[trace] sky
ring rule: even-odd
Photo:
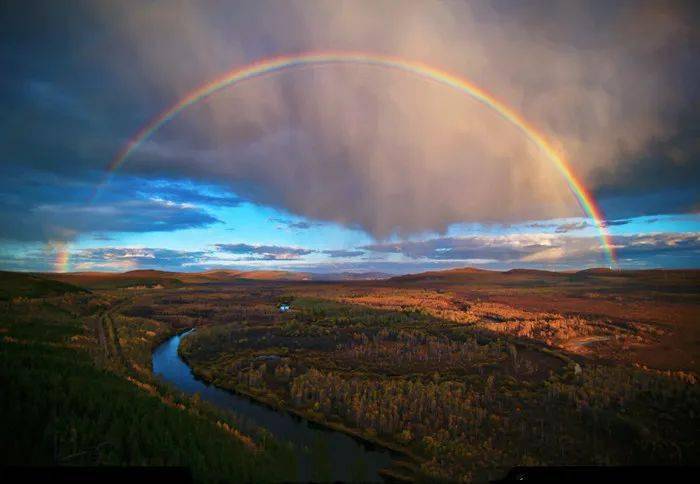
[[[472,82],[527,121],[563,158],[602,213],[619,268],[700,268],[700,30],[700,11],[692,2],[518,1],[435,2],[431,1],[66,1],[58,2],[8,1],[0,6],[0,163],[0,269],[27,271],[278,269],[327,273],[360,272],[402,273],[470,266],[489,269],[532,268],[567,270],[610,265],[594,221],[584,213],[564,176],[527,136],[488,106],[444,85],[394,70],[360,64],[320,65],[285,70],[236,84],[186,108],[137,145],[116,171],[109,165],[143,126],[193,91],[228,72],[266,58],[310,52],[360,52],[422,63]]]

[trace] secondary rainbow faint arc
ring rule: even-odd
[[[582,209],[593,221],[599,233],[604,251],[611,266],[616,265],[615,252],[605,225],[605,220],[591,195],[587,191],[581,182],[574,174],[568,163],[546,140],[539,132],[519,115],[491,95],[468,80],[422,63],[384,55],[352,52],[312,52],[264,59],[232,70],[192,91],[153,119],[134,135],[110,163],[108,167],[108,175],[98,187],[96,193],[105,185],[113,172],[118,169],[140,144],[184,109],[205,99],[221,90],[243,81],[296,67],[315,65],[344,64],[357,64],[387,68],[402,71],[453,88],[466,94],[494,110],[502,117],[518,128],[552,161],[563,176]]]

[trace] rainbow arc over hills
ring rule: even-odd
[[[504,119],[516,127],[553,163],[564,178],[583,211],[594,223],[598,231],[602,248],[611,267],[616,265],[615,253],[602,213],[592,196],[575,174],[567,160],[547,141],[545,136],[518,114],[486,91],[473,84],[467,79],[422,63],[384,55],[358,52],[312,52],[262,59],[250,64],[236,68],[209,82],[194,89],[171,106],[156,116],[134,134],[108,165],[107,176],[96,190],[95,197],[102,186],[108,183],[110,177],[145,140],[185,109],[225,89],[245,81],[295,68],[340,64],[355,64],[401,71],[452,88],[465,94],[495,111]]]

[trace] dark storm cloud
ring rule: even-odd
[[[700,180],[700,112],[700,101],[689,104],[688,109],[693,110],[693,115],[685,115],[676,122],[676,134],[668,139],[651,143],[646,152],[625,162],[602,167],[596,172],[595,195],[599,200],[607,215],[616,217],[627,216],[695,212],[699,199],[696,180]],[[700,85],[700,77],[696,76],[698,85]],[[700,63],[697,68],[700,72]]]
[[[376,75],[353,68],[327,72],[297,73],[239,87],[207,105],[208,117],[195,124],[184,119],[181,127],[207,132],[220,154],[205,148],[189,152],[181,149],[182,137],[174,137],[176,127],[161,137],[162,149],[134,156],[129,170],[171,169],[195,177],[223,179],[251,199],[306,216],[361,227],[377,236],[443,229],[455,221],[515,222],[527,217],[542,218],[578,214],[578,209],[561,178],[545,163],[533,162],[522,137],[467,103],[464,107],[446,92],[429,90],[401,77]],[[609,213],[605,186],[628,185],[635,175],[616,176],[618,163],[631,166],[646,156],[655,142],[681,136],[694,119],[675,122],[682,112],[694,113],[692,89],[697,45],[692,21],[695,11],[680,4],[568,2],[564,4],[529,2],[524,6],[485,2],[466,5],[411,2],[378,10],[374,3],[356,2],[344,4],[342,17],[331,9],[312,2],[281,7],[303,21],[267,34],[265,44],[273,50],[291,39],[310,48],[326,45],[330,38],[343,47],[383,49],[414,59],[432,52],[428,61],[469,73],[507,102],[511,101],[563,151],[593,191],[603,198],[603,208]],[[160,67],[153,75],[170,87],[192,78],[179,63],[169,66],[162,61],[176,54],[152,40],[173,30],[169,17],[152,10],[123,13],[125,31],[145,47],[142,63]],[[217,25],[210,12],[194,7],[182,7],[190,37],[171,40],[185,51],[207,50],[201,65],[218,65],[239,45],[236,39],[211,36]],[[692,179],[686,166],[666,167],[673,176],[655,177],[654,191],[663,190],[677,179]],[[656,212],[685,211],[688,205],[668,204],[672,199],[659,196]],[[231,121],[229,101],[253,121]],[[384,17],[391,17],[395,29],[377,28]],[[623,203],[632,212],[639,206],[634,196]],[[191,135],[194,145],[202,144],[202,132]],[[163,29],[143,31],[150,21]],[[385,96],[389,86],[400,104]],[[177,139],[171,156],[166,145]],[[444,128],[463,125],[463,131]],[[342,83],[344,96],[336,95]]]
[[[600,201],[606,216],[614,218],[632,218],[642,216],[649,216],[669,214],[697,213],[700,203],[698,196],[700,192],[695,188],[678,189],[672,188],[661,190],[651,190],[644,194],[609,195]]]
[[[106,19],[102,19],[93,11],[100,3],[69,1],[63,2],[4,2],[0,11],[0,20],[3,30],[3,44],[0,50],[0,63],[3,73],[0,83],[0,152],[5,162],[29,168],[59,173],[83,180],[99,175],[122,142],[119,132],[122,126],[132,126],[128,117],[141,115],[160,100],[133,68],[128,58],[131,47],[119,42]]]
[[[241,199],[215,186],[195,186],[186,181],[156,180],[117,176],[94,198],[96,182],[79,180],[45,171],[9,169],[0,181],[0,238],[7,240],[38,241],[69,240],[82,233],[98,232],[103,238],[114,232],[173,231],[188,228],[205,227],[220,221],[202,208],[208,206],[235,206],[241,203]]]
[[[368,50],[420,60],[469,77],[523,114],[562,150],[611,218],[698,210],[698,193],[698,59],[697,8],[677,2],[360,2],[252,2],[234,3],[83,2],[5,2],[0,12],[3,35],[0,59],[0,155],[5,173],[33,171],[41,176],[16,178],[0,186],[0,218],[3,238],[19,240],[65,237],[67,233],[123,230],[125,223],[88,216],[79,224],[58,215],[55,221],[35,216],[40,206],[67,204],[66,211],[77,215],[72,205],[90,197],[90,188],[103,179],[105,167],[127,140],[153,116],[194,88],[231,68],[268,55],[311,50]],[[142,223],[124,201],[152,197],[180,204],[234,206],[239,198],[175,186],[144,190],[149,181],[189,179],[219,186],[256,203],[268,204],[294,214],[361,228],[378,237],[444,229],[455,221],[508,223],[579,214],[578,207],[558,173],[517,133],[495,116],[447,90],[399,76],[355,67],[299,72],[240,86],[186,112],[140,148],[119,172],[136,175],[100,200],[117,204],[128,226],[166,231],[216,222],[207,212],[191,208],[157,221],[147,213]],[[304,229],[312,222],[292,222],[289,228]]]
[[[161,181],[151,188],[141,192],[144,197],[156,197],[160,199],[183,204],[190,204],[223,207],[234,207],[239,205],[245,201],[235,195],[218,193],[215,194],[207,193],[204,188],[194,186],[190,183],[186,184]]]
[[[216,218],[197,208],[156,200],[135,200],[101,204],[46,204],[38,205],[25,212],[21,219],[0,210],[0,239],[27,241],[72,240],[77,234],[89,232],[135,232],[174,231],[184,229],[205,227],[220,221]]]

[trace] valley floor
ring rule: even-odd
[[[180,353],[202,379],[332,427],[403,451],[408,458],[393,470],[398,478],[485,481],[503,476],[513,465],[565,465],[700,464],[700,451],[696,437],[700,407],[698,376],[699,272],[693,271],[564,274],[527,271],[504,273],[449,271],[382,281],[345,283],[209,279],[187,281],[174,275],[147,274],[150,279],[60,276],[61,282],[89,288],[93,292],[66,292],[66,287],[42,287],[45,294],[13,295],[4,299],[2,374],[11,391],[5,400],[3,438],[26,426],[26,445],[39,438],[35,462],[188,464],[198,478],[235,477],[245,480],[279,480],[292,465],[283,443],[240,431],[235,419],[180,394],[152,377],[149,354],[156,343],[184,328],[199,328],[182,342]],[[106,428],[106,444],[85,429],[89,419],[104,419],[118,414],[119,429]],[[138,423],[150,418],[150,411],[160,415],[151,435],[142,435]],[[17,415],[28,402],[37,407],[32,423]],[[168,419],[175,419],[189,437],[174,437]],[[121,418],[131,400],[140,410]],[[43,387],[63,389],[48,392],[50,399],[40,399]],[[95,381],[84,398],[78,389]],[[8,455],[7,462],[22,460],[20,455]],[[216,448],[203,434],[216,436]],[[279,312],[281,304],[291,305],[291,311]]]

